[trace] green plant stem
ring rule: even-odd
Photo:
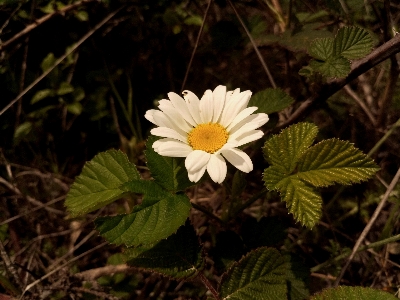
[[[205,276],[202,272],[199,272],[198,275],[200,279],[208,289],[213,295],[216,300],[220,300],[218,293],[212,285],[211,283]]]
[[[392,242],[396,242],[396,241],[400,240],[400,234],[399,234],[389,238],[360,247],[357,251],[357,253],[366,250],[373,248],[382,246]],[[331,260],[329,260],[314,267],[310,269],[311,273],[320,271],[321,269],[330,265],[334,262],[339,261],[346,258],[351,255],[351,251],[350,249],[345,251],[345,252]]]
[[[113,82],[110,74],[107,67],[106,68],[107,73],[108,77],[108,80],[112,90],[120,105],[126,120],[132,132],[133,136],[136,136],[134,137],[139,138],[139,135],[137,131],[133,125],[131,118],[127,109],[126,108],[121,96],[120,95]]]
[[[218,217],[214,215],[214,214],[210,212],[204,207],[200,205],[196,204],[192,202],[191,203],[192,207],[202,212],[209,217],[215,220],[219,223],[224,226],[226,226],[226,223]]]

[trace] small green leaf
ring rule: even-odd
[[[276,89],[268,88],[253,95],[250,100],[248,105],[249,107],[253,106],[258,107],[257,113],[264,113],[269,114],[274,112],[278,112],[291,105],[295,100],[282,90],[280,89]]]
[[[35,93],[35,94],[31,100],[30,104],[34,104],[48,97],[53,97],[55,94],[53,90],[51,89],[44,89]]]
[[[77,19],[81,21],[88,21],[89,17],[87,12],[82,10],[78,10],[80,11],[76,11],[74,14]]]
[[[323,76],[331,78],[342,78],[347,76],[351,69],[351,66],[349,60],[341,56],[334,56],[336,57],[331,57],[327,59],[327,60],[323,62],[315,61],[311,61],[310,63],[310,67],[312,68],[323,75]]]
[[[343,141],[336,139],[329,139],[321,142],[308,149],[300,160],[298,167],[298,177],[308,182],[314,186],[319,187],[331,185],[335,183],[348,184],[356,183],[368,179],[380,169],[373,161],[347,141]]]
[[[96,155],[92,160],[86,163],[81,173],[72,185],[66,199],[65,204],[72,216],[78,216],[88,213],[106,205],[122,197],[126,191],[121,190],[119,187],[124,183],[133,180],[138,180],[140,176],[134,164],[130,163],[126,155],[120,151],[114,150],[110,150]]]
[[[141,246],[139,245],[154,243],[171,235],[183,224],[189,215],[191,206],[187,195],[174,195],[164,190],[153,181],[134,180],[124,184],[121,188],[122,191],[144,194],[142,204],[135,206],[132,213],[110,217],[102,217],[95,220],[96,228],[101,232],[99,233],[110,242],[118,245],[123,244],[130,246]]]
[[[336,288],[329,288],[322,291],[322,292],[311,297],[311,300],[334,300],[338,299],[347,300],[394,300],[399,299],[394,296],[390,294],[383,291],[370,288],[360,287],[340,286]]]
[[[74,91],[74,87],[69,83],[67,82],[62,82],[59,87],[57,91],[56,90],[56,94],[60,96],[71,93]]]
[[[279,135],[275,135],[266,142],[263,148],[264,158],[271,164],[275,164],[283,167],[288,173],[292,172],[296,165],[300,156],[311,146],[318,132],[318,127],[310,123],[298,123],[283,130]]]
[[[80,115],[82,113],[83,107],[81,103],[78,102],[74,102],[69,104],[65,107],[67,107],[67,111],[75,115]]]
[[[41,64],[41,68],[43,72],[44,72],[54,65],[56,59],[53,53],[49,53],[43,60]]]
[[[155,152],[151,145],[159,138],[152,136],[150,136],[146,144],[146,150],[144,151],[147,162],[146,161],[147,165],[150,170],[152,176],[156,181],[156,182],[167,190],[175,193],[179,191],[182,191],[194,184],[189,180],[187,171],[184,164],[184,158],[177,158],[162,156]]]
[[[316,39],[311,42],[308,51],[310,55],[316,59],[325,61],[331,57],[333,53],[333,45],[334,41],[333,38],[323,38],[319,39]]]
[[[340,55],[348,59],[356,59],[361,58],[368,54],[371,50],[373,45],[372,39],[368,31],[364,29],[356,27],[342,27],[338,32],[334,40],[334,55]]]
[[[237,263],[233,265],[223,277],[221,281],[220,290],[220,295],[221,299],[240,300],[253,299],[278,300],[287,299],[286,275],[288,270],[288,266],[284,259],[276,249],[263,247],[250,252]]]
[[[198,240],[198,238],[192,225],[188,221],[185,225],[180,227],[176,233],[161,241],[156,244],[151,244],[127,249],[125,253],[128,259],[128,265],[135,267],[146,269],[177,279],[186,279],[194,277],[204,266],[204,261],[202,253],[202,248]]]

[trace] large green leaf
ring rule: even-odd
[[[293,171],[299,158],[313,142],[318,132],[318,127],[310,123],[299,123],[283,130],[279,135],[274,135],[271,139],[267,140],[263,149],[264,156],[269,163],[277,165],[284,168],[289,173]]]
[[[188,217],[191,205],[187,196],[182,194],[172,194],[164,190],[153,181],[133,180],[123,185],[121,189],[126,192],[131,192],[140,194],[144,194],[142,204],[135,206],[131,214],[108,217],[102,217],[95,220],[96,228],[101,232],[99,233],[110,242],[118,245],[123,244],[130,246],[138,246],[146,244],[154,243],[171,235],[183,224]]]
[[[308,182],[314,186],[327,186],[335,183],[346,184],[356,183],[368,179],[380,169],[373,161],[347,141],[343,141],[336,139],[329,139],[321,142],[308,149],[300,160],[298,167],[298,177]]]
[[[159,138],[152,136],[150,136],[146,144],[145,156],[147,161],[147,165],[150,170],[152,176],[156,181],[160,185],[166,189],[172,192],[183,191],[188,187],[194,184],[189,180],[187,171],[184,164],[184,158],[177,158],[162,156],[155,152],[151,145]]]
[[[344,300],[394,300],[399,299],[394,296],[390,294],[383,291],[370,288],[361,287],[339,286],[340,287],[326,289],[322,292],[318,294],[311,297],[311,300],[335,300],[339,299]]]
[[[309,298],[309,289],[308,291],[310,273],[309,268],[306,267],[303,262],[299,259],[291,255],[285,255],[284,257],[288,264],[289,265],[288,270],[287,280],[288,294],[288,300],[301,300]]]
[[[220,298],[224,300],[228,299],[232,300],[261,299],[267,300],[274,299],[278,300],[287,299],[287,289],[286,282],[288,269],[288,265],[285,260],[276,249],[263,247],[250,252],[237,263],[233,265],[223,277],[221,281],[220,289]]]
[[[320,73],[324,76],[327,77],[338,78],[342,78],[347,76],[351,69],[351,66],[349,60],[341,56],[333,56],[335,57],[330,57],[325,61],[321,62],[317,61],[311,61],[310,63],[310,67],[311,67],[316,71]]]
[[[283,109],[291,105],[295,100],[281,89],[275,89],[269,88],[262,91],[258,92],[254,95],[251,98],[248,105],[249,107],[253,106],[258,107],[257,113],[264,113],[268,114],[281,111]]]
[[[197,236],[193,227],[188,221],[185,225],[180,227],[176,233],[161,241],[156,244],[151,244],[127,249],[125,253],[128,260],[128,264],[135,267],[147,269],[176,279],[187,279],[195,276],[204,265],[202,249]]]
[[[373,43],[372,39],[368,31],[364,29],[356,27],[342,27],[338,32],[335,38],[333,47],[334,51],[334,55],[340,55],[348,59],[356,59],[361,58],[368,54],[371,50]]]
[[[324,60],[324,61],[331,57],[333,53],[333,38],[323,38],[321,39],[316,39],[310,43],[310,45],[308,51],[310,55],[316,59],[320,60]]]
[[[264,171],[263,178],[266,187],[270,190],[275,190],[279,191],[289,210],[297,220],[307,227],[313,227],[321,216],[321,197],[314,187],[326,186],[336,183],[349,184],[368,179],[379,169],[372,160],[362,153],[348,142],[342,141],[336,139],[326,140],[310,148],[318,129],[313,125],[306,123],[300,123],[283,130],[281,134],[274,136],[266,142],[263,150],[265,157],[271,165]]]
[[[296,175],[292,175],[281,180],[275,187],[280,191],[282,200],[286,202],[286,205],[290,213],[292,213],[295,219],[311,229],[319,220],[322,214],[322,200],[320,194],[311,186],[298,179]],[[268,169],[267,169],[263,177],[267,176]]]
[[[65,204],[72,216],[82,215],[88,213],[104,206],[122,197],[126,191],[121,190],[120,186],[125,183],[132,180],[138,180],[140,176],[134,164],[130,163],[126,155],[120,151],[114,150],[110,150],[96,155],[92,160],[86,163],[81,173],[72,185],[66,199]]]

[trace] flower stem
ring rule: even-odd
[[[218,293],[212,285],[210,281],[207,279],[203,273],[204,272],[199,272],[198,275],[200,279],[203,283],[213,295],[216,300],[220,300]]]

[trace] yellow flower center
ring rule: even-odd
[[[189,132],[188,137],[188,142],[191,147],[195,150],[202,150],[209,153],[213,153],[217,151],[225,145],[228,139],[229,135],[225,128],[219,124],[215,123],[204,123],[199,125]]]

